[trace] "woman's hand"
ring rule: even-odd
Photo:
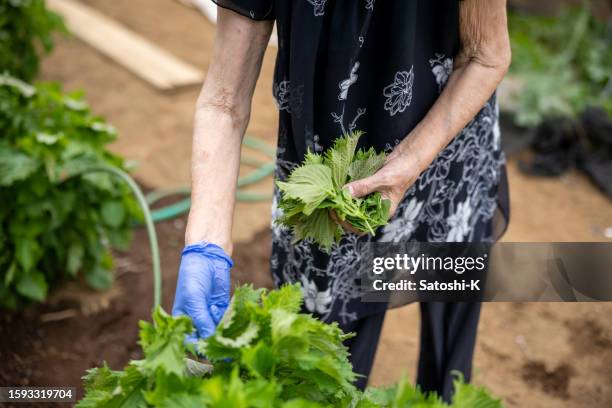
[[[404,139],[389,156],[385,165],[373,176],[347,184],[354,197],[361,197],[376,191],[380,192],[384,198],[391,200],[390,215],[393,215],[406,192],[439,154],[452,140],[475,116],[495,91],[508,69],[511,58],[511,54],[506,17],[506,0],[465,0],[460,3],[460,30],[461,48],[455,59],[452,72],[441,94],[424,118]]]
[[[389,217],[393,216],[406,192],[414,183],[419,176],[422,170],[419,164],[418,155],[404,151],[403,146],[399,145],[388,157],[383,167],[373,175],[364,179],[351,182],[345,186],[354,197],[360,198],[377,191],[381,193],[382,197],[391,201]],[[342,223],[343,227],[348,228]]]
[[[212,335],[228,307],[230,300],[230,270],[233,265],[231,258],[222,248],[214,244],[204,242],[186,246],[182,253],[175,298],[172,312],[173,316],[184,315],[189,316],[192,320],[196,331],[186,339],[190,342],[195,342],[198,338],[204,339]]]

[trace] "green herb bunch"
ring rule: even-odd
[[[403,408],[414,407],[449,407],[434,395],[426,396],[403,380],[397,386],[363,393],[352,384],[356,377],[347,358],[348,353],[343,341],[349,337],[334,324],[327,324],[299,312],[303,298],[298,284],[269,292],[247,286],[237,288],[230,307],[213,336],[199,345],[198,350],[205,355],[213,365],[212,369],[193,370],[199,364],[186,358],[195,347],[185,345],[184,337],[192,331],[191,321],[186,317],[173,318],[159,308],[153,313],[153,323],[140,322],[140,343],[145,357],[141,360],[131,361],[123,371],[115,371],[106,366],[89,370],[85,378],[85,397],[77,404],[79,408],[129,407],[302,408],[342,407],[366,408],[385,407]],[[457,379],[453,407],[499,408],[502,404],[493,398],[483,389],[467,385]]]
[[[612,116],[612,23],[598,21],[586,3],[583,8],[566,8],[557,16],[550,17],[527,15],[516,12],[509,13],[509,26],[513,58],[510,70],[522,83],[521,90],[514,95],[518,105],[514,120],[519,125],[535,127],[548,118],[567,117],[573,118],[582,113],[587,106],[600,106]]]
[[[57,85],[38,85],[34,87],[10,76],[0,75],[0,203],[0,307],[17,307],[29,300],[40,301],[45,299],[50,285],[59,280],[76,278],[79,272],[94,289],[105,289],[112,283],[110,245],[125,249],[130,244],[133,219],[140,216],[140,211],[128,188],[108,174],[90,173],[69,179],[91,164],[105,164],[121,168],[124,164],[122,159],[106,150],[105,145],[117,138],[115,130],[102,119],[91,114],[87,105],[78,94],[63,94]]]
[[[276,182],[282,194],[278,206],[282,211],[282,216],[276,221],[281,225],[291,227],[296,242],[305,239],[311,239],[324,251],[329,251],[334,242],[340,241],[344,229],[331,217],[332,210],[340,220],[349,224],[357,231],[374,235],[376,229],[388,222],[390,202],[382,198],[378,191],[363,198],[354,198],[343,186],[350,182],[371,176],[382,167],[386,158],[385,153],[377,153],[372,147],[368,150],[357,150],[357,144],[362,132],[355,132],[337,139],[334,145],[322,155],[308,152],[303,163],[292,171],[287,180]]]
[[[39,56],[42,52],[49,53],[53,47],[53,39],[52,35],[54,31],[67,32],[60,16],[48,10],[44,0],[0,0],[0,73],[7,73],[26,81],[32,80],[39,71]]]

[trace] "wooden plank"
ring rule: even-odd
[[[47,0],[48,7],[57,12],[63,16],[70,31],[85,42],[159,89],[167,90],[177,87],[202,83],[204,76],[204,72],[186,63],[137,34],[91,8],[72,0]]]

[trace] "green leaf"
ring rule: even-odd
[[[112,285],[114,278],[112,271],[109,270],[100,265],[96,265],[90,270],[86,272],[85,277],[87,282],[93,289],[100,290],[105,290],[109,289]]]
[[[35,271],[30,271],[30,272],[22,274],[17,281],[16,288],[19,294],[35,301],[42,301],[46,298],[48,287],[44,276],[42,273]]]
[[[117,385],[120,377],[120,373],[112,370],[105,364],[102,367],[89,369],[83,378],[84,382],[84,387],[86,391],[92,390],[96,389],[96,390],[112,392]]]
[[[289,177],[288,182],[277,182],[277,184],[286,197],[299,200],[305,204],[304,213],[308,215],[328,197],[334,190],[330,168],[321,164],[313,164],[298,167],[293,171]]]
[[[455,389],[452,400],[451,406],[454,408],[470,408],[474,407],[483,408],[502,408],[503,406],[501,400],[493,398],[486,389],[465,383],[462,375],[458,372],[456,372],[456,378],[453,382]]]
[[[373,175],[375,173],[382,167],[386,159],[386,155],[383,153],[377,154],[372,147],[369,151],[359,151],[356,156],[355,160],[350,164],[348,172],[351,181],[363,179]]]
[[[283,285],[278,289],[262,295],[262,303],[265,309],[269,310],[276,309],[282,309],[293,313],[297,313],[300,311],[302,303],[302,292],[298,286],[294,285]]]
[[[133,235],[133,230],[128,228],[123,229],[113,230],[108,231],[108,235],[110,242],[113,247],[123,251],[127,251],[130,247],[132,241]]]
[[[85,251],[83,244],[76,241],[71,243],[68,249],[67,256],[67,260],[66,269],[68,273],[72,276],[76,276],[77,272],[82,268]]]
[[[324,164],[324,157],[319,154],[312,152],[309,150],[305,153],[304,162],[305,165],[318,164]]]
[[[158,307],[154,312],[153,317],[153,323],[143,322],[140,323],[140,344],[145,355],[145,359],[141,365],[142,370],[147,373],[154,373],[159,369],[166,373],[171,373],[180,376],[184,374],[185,370],[185,352],[184,339],[187,334],[192,332],[193,328],[192,324],[189,318],[185,317],[173,318]]]
[[[11,186],[14,182],[26,179],[34,173],[38,168],[40,164],[38,161],[16,150],[0,146],[0,186]]]
[[[257,377],[263,377],[268,378],[272,373],[276,363],[276,359],[272,348],[263,342],[259,342],[253,347],[243,348],[241,356],[241,361],[251,373],[253,375]]]
[[[349,168],[353,160],[358,141],[363,133],[361,132],[356,132],[348,134],[344,137],[338,138],[332,148],[327,150],[325,153],[325,164],[331,168],[332,176],[334,184],[337,188],[341,188],[347,181],[347,177],[349,173]]]
[[[4,277],[4,284],[5,286],[9,286],[13,281],[18,271],[18,267],[16,262],[13,261],[8,268]]]
[[[117,228],[124,222],[125,218],[125,210],[123,204],[119,201],[107,201],[102,204],[101,209],[101,213],[103,221],[109,226],[113,228]]]
[[[327,252],[330,250],[333,244],[339,237],[342,233],[341,227],[332,219],[329,213],[329,210],[325,208],[318,208],[309,216],[304,218],[302,222],[294,227],[295,239],[299,240],[311,238],[317,243],[322,251]]]
[[[32,239],[17,237],[15,244],[16,249],[15,254],[16,254],[16,258],[25,272],[32,270],[37,263],[40,258],[41,253],[41,249],[38,243]]]

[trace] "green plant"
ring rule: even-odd
[[[60,16],[48,10],[44,0],[0,0],[0,73],[7,72],[14,76],[27,81],[33,80],[39,69],[39,56],[42,52],[49,53],[53,47],[52,33],[56,31],[67,32]]]
[[[160,309],[155,310],[152,323],[141,322],[140,341],[144,356],[142,360],[131,361],[123,371],[115,371],[106,366],[89,370],[84,378],[86,395],[77,406],[81,408],[108,407],[184,407],[271,408],[344,407],[367,408],[381,407],[404,408],[412,407],[429,408],[449,407],[434,395],[426,396],[403,380],[396,386],[379,390],[369,390],[364,394],[351,385],[356,377],[347,358],[348,354],[343,342],[348,337],[334,324],[325,324],[308,315],[298,313],[302,300],[299,284],[268,292],[247,286],[237,288],[229,309],[213,336],[196,347],[212,362],[214,368],[194,376],[193,361],[186,359],[189,349],[194,352],[194,346],[185,346],[184,337],[193,330],[188,317],[172,318]],[[458,378],[452,408],[499,408],[502,404],[490,396],[484,389],[465,384]]]
[[[551,17],[533,16],[512,12],[509,16],[509,25],[513,56],[513,60],[510,71],[523,83],[520,89],[514,96],[518,106],[515,116],[515,123],[525,126],[537,126],[547,118],[566,117],[576,117],[588,106],[601,106],[612,116],[612,46],[612,23],[602,23],[595,18],[587,5],[581,8],[567,8],[557,16]]]
[[[286,182],[276,182],[282,194],[279,207],[284,213],[277,221],[280,225],[291,227],[296,241],[311,238],[323,251],[329,251],[333,243],[341,238],[344,229],[332,218],[330,211],[334,211],[339,219],[346,222],[359,232],[374,234],[377,227],[385,225],[388,221],[390,202],[383,199],[378,191],[363,198],[354,198],[343,186],[349,182],[367,177],[375,173],[384,163],[387,156],[383,153],[377,153],[372,147],[368,150],[355,150],[362,132],[355,132],[338,139],[333,146],[322,155],[308,152],[303,163],[291,172]]]
[[[17,307],[27,299],[41,301],[45,299],[49,285],[61,279],[76,277],[79,271],[93,288],[102,289],[108,287],[112,282],[110,245],[126,248],[131,238],[131,225],[135,217],[140,217],[140,211],[128,188],[109,174],[93,173],[75,176],[94,163],[123,167],[123,160],[105,149],[105,145],[115,139],[116,131],[102,119],[91,114],[87,105],[78,94],[63,94],[58,86],[52,84],[33,87],[13,77],[0,75],[0,213],[0,307]]]

